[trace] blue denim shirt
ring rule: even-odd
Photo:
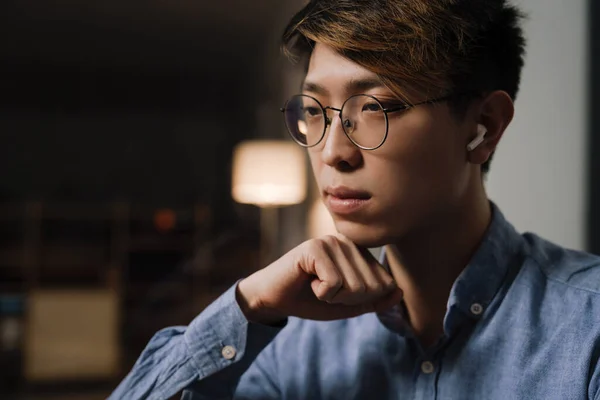
[[[206,309],[187,327],[168,328],[157,333],[126,378],[109,399],[167,399],[184,389],[183,399],[435,399],[449,400],[488,399],[508,400],[513,399],[600,399],[600,259],[589,254],[563,249],[532,234],[519,235],[494,205],[493,220],[479,249],[452,287],[444,322],[444,335],[436,345],[424,351],[414,338],[400,306],[382,314],[367,314],[351,319],[328,322],[320,322],[290,318],[283,329],[248,323],[235,301],[235,285]]]

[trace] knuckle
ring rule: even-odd
[[[338,239],[333,235],[327,235],[321,238],[321,239],[325,245],[333,247],[332,246],[340,245],[339,244]]]
[[[382,280],[382,286],[387,289],[392,288],[396,286],[396,282],[394,280],[390,275],[386,273],[383,277]]]
[[[390,279],[388,282],[387,280],[383,286],[384,289],[393,289],[396,285],[396,283],[392,280]]]
[[[366,291],[366,287],[363,283],[359,282],[352,282],[348,284],[348,288],[351,292],[356,293],[365,293]]]
[[[310,250],[311,249],[315,249],[322,245],[318,239],[312,239],[305,242],[305,247]]]
[[[395,282],[393,277],[386,271],[380,271],[378,275],[379,279],[380,285],[386,288],[397,285],[396,284],[396,280]]]
[[[337,277],[330,279],[331,280],[325,282],[326,287],[333,290],[336,290],[342,287],[342,280],[338,277]]]
[[[313,239],[306,242],[306,251],[311,254],[317,254],[323,252],[326,248],[326,244],[322,241],[318,239]]]
[[[342,234],[338,232],[333,236],[337,239],[336,240],[344,242],[349,242],[349,239],[345,236]]]
[[[365,287],[366,291],[371,292],[377,292],[381,290],[382,289],[380,284],[376,282],[374,282],[368,281],[367,283],[366,281]]]

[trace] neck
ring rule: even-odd
[[[443,333],[443,321],[450,292],[454,282],[465,267],[480,244],[491,220],[491,211],[487,197],[482,190],[482,195],[473,196],[473,201],[467,202],[445,214],[425,231],[412,235],[386,247],[386,254],[392,275],[404,292],[404,299],[410,322],[415,333],[425,347],[432,345]]]

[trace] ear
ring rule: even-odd
[[[478,111],[476,115],[477,123],[483,125],[487,131],[483,141],[476,147],[472,151],[468,151],[468,162],[475,164],[482,164],[486,162],[494,152],[505,130],[512,120],[514,113],[514,104],[510,96],[505,91],[494,91],[486,96],[483,101],[479,104]],[[477,129],[475,129],[469,138],[469,142],[473,141],[477,135]]]

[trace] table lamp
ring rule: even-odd
[[[232,180],[232,196],[238,203],[255,205],[261,208],[261,263],[267,263],[273,261],[273,254],[277,249],[279,241],[278,234],[278,208],[291,205],[302,203],[306,196],[306,178],[305,155],[303,149],[294,143],[283,140],[251,140],[242,142],[235,147],[233,157]]]

